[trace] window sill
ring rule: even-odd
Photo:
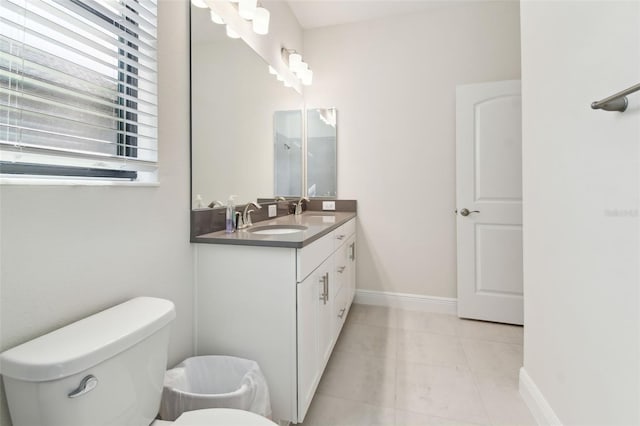
[[[160,183],[156,181],[154,182],[137,182],[110,180],[88,179],[63,179],[41,178],[12,178],[2,177],[0,180],[0,185],[14,185],[37,186],[111,186],[134,187],[159,187]]]

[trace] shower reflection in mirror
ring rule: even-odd
[[[274,195],[278,196],[293,197],[306,195],[310,197],[325,197],[332,198],[337,196],[337,110],[333,108],[310,108],[303,114],[301,110],[285,111],[276,111],[274,115],[274,156],[275,160]],[[304,194],[302,188],[306,188]]]

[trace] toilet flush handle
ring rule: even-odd
[[[83,395],[93,390],[98,384],[98,380],[95,376],[91,375],[86,375],[88,376],[84,377],[78,386],[75,390],[68,394],[68,398],[75,398]]]

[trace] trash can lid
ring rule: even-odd
[[[258,415],[252,412],[234,409],[220,408],[214,408],[210,409],[204,409],[184,412],[181,416],[178,417],[174,423],[175,426],[209,426],[214,425],[237,426],[245,426],[249,425],[256,426],[273,426],[277,424],[264,417]]]

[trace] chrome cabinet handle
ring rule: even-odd
[[[322,282],[323,289],[319,299],[323,301],[323,304],[326,304],[329,299],[329,273],[325,273],[320,279],[321,284]]]
[[[322,292],[319,299],[322,300],[326,305],[327,282],[326,284],[326,275],[323,275],[320,279],[319,281],[322,283]]]
[[[337,235],[336,238],[339,240],[343,240],[345,237],[345,235],[343,234],[339,234],[341,235]]]
[[[475,213],[480,213],[480,211],[470,211],[466,208],[463,208],[460,212],[461,215],[466,217],[467,216],[470,214]]]
[[[329,301],[329,274],[328,272],[324,275],[326,275],[326,279],[325,284],[326,282],[326,288],[325,292],[326,296],[325,303]]]
[[[342,266],[338,268],[337,271],[339,273],[343,273],[346,268],[346,266]]]
[[[94,375],[89,375],[84,377],[80,383],[77,388],[68,394],[68,398],[75,398],[83,395],[93,390],[98,384],[98,380]]]
[[[351,252],[349,257],[353,262],[355,259],[355,242],[351,244],[350,247]]]
[[[338,314],[338,318],[342,319],[346,311],[346,308],[344,308],[340,310],[340,314]]]

